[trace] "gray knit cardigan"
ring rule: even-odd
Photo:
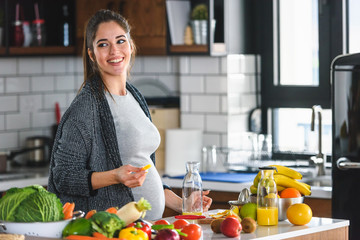
[[[122,184],[111,185],[94,191],[91,186],[91,176],[92,172],[101,172],[117,168],[122,166],[121,154],[118,147],[114,121],[101,84],[99,84],[99,79],[93,78],[86,84],[75,98],[61,119],[54,142],[53,150],[51,156],[48,186],[48,190],[54,193],[61,199],[62,203],[69,202],[75,202],[75,210],[81,210],[85,212],[94,209],[101,211],[113,206],[121,207],[134,199],[131,189]],[[145,99],[135,87],[127,82],[126,87],[129,92],[131,92],[140,105],[147,117],[151,120],[150,114]],[[153,153],[151,157],[155,165],[155,154]],[[169,188],[165,184],[163,188]]]

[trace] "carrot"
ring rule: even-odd
[[[116,214],[118,209],[115,207],[111,207],[107,209],[104,211],[111,213]]]
[[[85,216],[85,219],[89,219],[97,212],[94,208],[94,210],[90,210]]]
[[[109,239],[109,238],[102,234],[98,232],[94,232],[93,234],[93,238],[94,237],[98,239]]]
[[[100,238],[88,236],[76,235],[68,235],[70,236],[65,237],[65,239],[74,240],[97,240]]]
[[[66,208],[70,205],[70,202],[66,202],[63,206],[63,212],[64,212]]]
[[[65,209],[64,210],[64,217],[65,221],[67,219],[71,219],[73,216],[73,212],[75,207],[75,203],[70,203],[70,205]]]

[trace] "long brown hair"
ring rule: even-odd
[[[120,27],[127,33],[132,49],[131,59],[130,64],[127,71],[127,75],[130,76],[130,71],[135,59],[136,49],[134,42],[131,37],[130,32],[130,26],[126,19],[121,15],[113,11],[103,9],[96,12],[87,22],[84,34],[83,55],[84,76],[84,80],[80,90],[92,77],[96,76],[101,79],[101,83],[105,89],[107,89],[100,75],[99,69],[96,62],[92,62],[88,54],[88,48],[92,54],[94,51],[93,46],[93,42],[96,36],[98,28],[101,23],[113,21],[119,24]]]

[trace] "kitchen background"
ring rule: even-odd
[[[136,81],[153,80],[166,86],[172,96],[180,96],[180,107],[181,115],[180,120],[181,128],[190,129],[199,129],[203,131],[203,145],[232,146],[239,144],[235,135],[248,130],[248,118],[250,110],[256,107],[259,90],[260,68],[259,58],[255,55],[246,55],[235,54],[221,57],[177,56],[152,57],[138,56],[133,67],[131,82],[136,85]],[[46,135],[51,136],[51,126],[56,123],[55,112],[55,103],[59,102],[62,114],[74,98],[83,80],[83,69],[81,57],[12,57],[0,59],[0,152],[25,146],[25,139],[30,136],[37,135]]]

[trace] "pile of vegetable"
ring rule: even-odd
[[[171,224],[165,220],[160,220],[152,224],[142,219],[146,211],[151,209],[150,203],[146,200],[142,198],[137,202],[130,202],[118,210],[116,207],[109,208],[104,211],[100,211],[92,210],[87,213],[84,218],[78,218],[71,221],[63,230],[63,238],[71,240],[97,240],[101,239],[106,240],[149,240],[153,239],[158,240],[180,240],[180,238],[184,240],[196,240],[200,239],[201,233],[201,227],[196,224],[189,224],[186,220],[186,224],[179,225],[177,221]],[[193,238],[187,238],[191,234]]]
[[[63,210],[63,206],[59,198],[54,194],[49,192],[43,187],[39,185],[32,185],[27,187],[21,188],[13,188],[9,189],[6,193],[0,200],[0,220],[12,222],[47,222],[63,220],[64,218]]]

